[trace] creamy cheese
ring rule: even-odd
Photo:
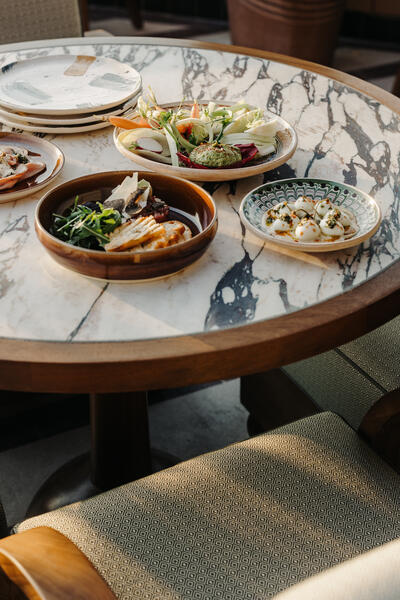
[[[302,219],[295,229],[295,236],[299,241],[306,242],[311,242],[316,240],[320,235],[320,229],[317,223],[312,219]]]
[[[333,207],[332,202],[327,198],[325,198],[317,203],[315,207],[316,212],[320,217],[324,217],[327,212]]]
[[[319,226],[323,234],[330,237],[343,237],[344,233],[344,226],[336,219],[334,215],[334,211],[329,211],[324,218],[320,221]]]
[[[291,223],[289,220],[289,222],[283,219],[278,218],[272,223],[271,228],[272,230],[278,232],[283,232],[290,231],[291,227]]]
[[[8,177],[9,176],[14,174],[14,169],[11,168],[8,163],[6,157],[2,157],[0,160],[0,178]]]
[[[313,215],[314,209],[314,201],[310,198],[306,196],[299,196],[294,204],[294,209],[299,216],[302,217],[306,214]]]

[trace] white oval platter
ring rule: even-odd
[[[119,152],[132,161],[148,169],[153,170],[166,175],[171,175],[180,177],[194,181],[226,181],[240,179],[265,172],[276,168],[286,162],[295,152],[297,145],[297,135],[293,127],[286,121],[280,117],[274,116],[281,125],[281,130],[277,133],[278,141],[278,146],[276,152],[250,165],[236,168],[200,169],[184,167],[177,167],[150,159],[142,156],[136,153],[132,152],[123,145],[122,140],[125,131],[118,128],[114,130],[114,142]],[[175,103],[161,104],[161,107],[165,109],[175,108],[187,104],[184,102],[177,102]],[[224,101],[224,105],[229,105],[230,103]],[[200,104],[209,104],[204,101]]]
[[[12,111],[0,106],[0,122],[3,122],[3,118],[13,121],[31,125],[36,124],[45,126],[52,125],[60,125],[58,126],[72,125],[79,126],[77,125],[91,124],[107,118],[110,116],[122,115],[127,111],[132,110],[136,105],[137,99],[140,93],[140,91],[127,101],[115,108],[99,111],[92,114],[83,116],[79,114],[74,116],[68,115],[46,116],[48,115],[33,115],[26,113]]]
[[[86,124],[74,126],[74,125],[57,126],[57,125],[52,126],[36,125],[15,121],[4,117],[0,117],[0,122],[12,128],[30,132],[53,134],[66,134],[81,133],[105,128],[110,126],[109,121],[98,121],[95,123]]]
[[[93,56],[54,55],[14,62],[0,68],[0,105],[15,110],[36,114],[67,115],[89,113],[114,107],[126,101],[141,89],[141,75],[129,65],[113,59]]]

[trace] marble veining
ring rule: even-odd
[[[106,44],[46,47],[0,54],[0,68],[13,61],[50,55],[81,54],[109,57],[126,62],[141,73],[144,87],[151,85],[161,103],[187,98],[226,100],[246,99],[289,121],[298,133],[299,147],[289,163],[271,172],[240,181],[204,185],[214,196],[219,211],[219,230],[207,253],[197,262],[181,274],[154,282],[131,284],[117,284],[87,279],[64,269],[50,259],[37,241],[34,231],[34,209],[42,192],[14,203],[0,204],[0,337],[70,342],[144,339],[194,333],[243,325],[297,311],[342,293],[374,276],[398,260],[400,255],[400,184],[400,117],[375,100],[328,78],[290,66],[256,58],[206,50],[164,46],[126,44],[111,40]],[[375,236],[361,246],[338,252],[318,255],[326,268],[304,263],[265,248],[262,241],[242,226],[238,213],[241,197],[263,182],[297,176],[325,178],[349,183],[372,195],[380,205],[383,215],[382,225]],[[66,165],[58,183],[93,172],[132,168],[132,163],[121,156],[114,147],[111,128],[83,134],[50,136],[66,154]]]

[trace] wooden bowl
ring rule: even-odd
[[[152,170],[169,175],[174,175],[194,181],[210,181],[214,182],[235,180],[244,178],[259,174],[276,168],[288,161],[295,152],[297,145],[297,135],[293,127],[281,117],[277,115],[269,115],[277,119],[280,125],[280,128],[277,134],[277,148],[275,152],[268,156],[253,161],[251,165],[235,168],[201,169],[191,168],[178,166],[178,167],[156,161],[132,152],[123,145],[122,140],[123,136],[131,132],[116,128],[114,131],[114,143],[119,152],[124,156],[135,163]],[[176,103],[162,104],[161,107],[167,110],[191,104],[186,102],[174,102]],[[229,101],[221,103],[226,106],[231,105],[234,103]],[[204,101],[199,104],[204,105],[209,103]]]
[[[200,258],[216,234],[217,228],[217,216],[216,207],[212,198],[207,192],[197,185],[182,179],[150,172],[138,172],[139,179],[143,178],[150,182],[156,196],[165,201],[171,208],[184,213],[183,220],[196,232],[190,240],[162,249],[137,253],[127,252],[106,252],[76,247],[60,240],[49,233],[53,213],[62,213],[72,204],[77,195],[91,201],[104,201],[110,194],[111,190],[121,183],[126,176],[132,176],[132,171],[119,171],[94,174],[71,180],[53,189],[42,198],[37,206],[35,217],[35,226],[38,238],[52,258],[65,267],[86,276],[116,281],[137,281],[166,276],[181,270]]]

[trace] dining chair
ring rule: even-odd
[[[0,596],[12,589],[16,599],[21,591],[25,600],[80,600],[131,600],[135,598],[165,600],[247,599],[312,600],[393,600],[399,596],[400,584],[400,477],[338,416],[330,412],[322,412],[253,438],[198,457],[95,497],[22,522],[15,528],[16,534],[0,540]]]
[[[319,411],[330,410],[340,415],[354,429],[362,435],[400,472],[400,370],[399,366],[400,352],[400,316],[369,333],[338,348],[286,366],[281,369],[242,378],[241,400],[250,413],[250,429],[253,434]]]
[[[12,2],[0,1],[0,39],[2,44],[42,39],[73,37],[80,37],[83,33],[81,14],[81,5],[83,16],[85,12],[86,0],[80,4],[79,0],[43,0],[32,2],[32,0],[16,0]]]

